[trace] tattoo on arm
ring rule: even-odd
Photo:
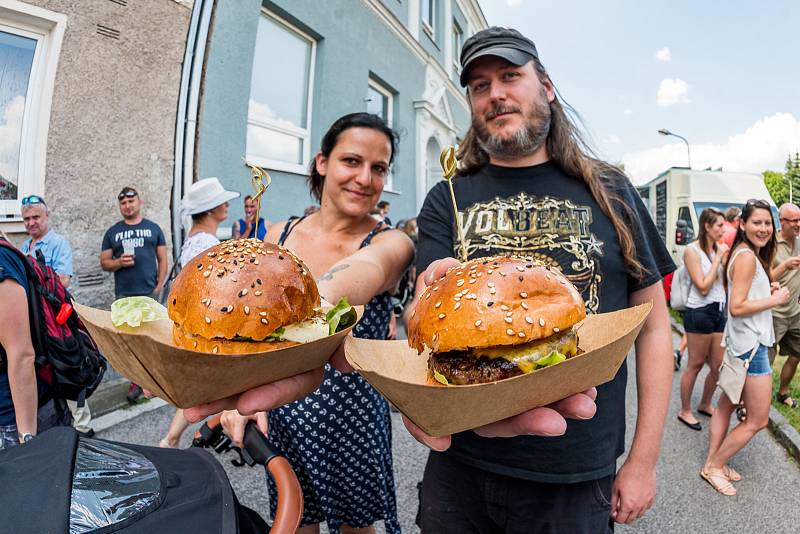
[[[346,269],[351,266],[348,264],[341,264],[336,266],[335,266],[318,278],[316,282],[327,281],[333,279],[335,273],[339,272]]]

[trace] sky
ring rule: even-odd
[[[561,95],[580,114],[592,145],[603,159],[615,163],[622,162],[635,184],[646,182],[672,166],[688,166],[687,146],[680,139],[658,135],[657,130],[664,128],[688,139],[692,168],[760,173],[765,170],[783,171],[787,157],[800,149],[800,0],[674,0],[657,2],[652,0],[483,0],[479,1],[489,24],[516,28],[535,42],[539,55]]]

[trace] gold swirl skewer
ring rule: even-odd
[[[456,157],[456,150],[454,146],[449,146],[442,151],[440,157],[440,163],[443,173],[443,177],[448,183],[453,207],[453,211],[460,245],[460,259],[462,263],[468,261],[466,243],[458,216],[458,210],[453,185],[453,181],[457,168],[458,161]]]
[[[258,228],[261,220],[261,203],[262,197],[271,183],[271,178],[268,172],[256,165],[249,163],[243,158],[244,162],[251,169],[251,184],[254,191],[253,200],[256,200],[257,204],[256,225],[254,235],[258,239],[259,232]]]

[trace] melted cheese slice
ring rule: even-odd
[[[307,343],[329,336],[329,326],[323,316],[316,316],[312,318],[301,322],[288,325],[284,327],[284,332],[280,337],[285,340],[292,341],[299,343]]]
[[[538,360],[545,358],[554,351],[569,357],[577,354],[578,344],[577,335],[573,329],[566,333],[523,344],[507,346],[500,346],[473,350],[473,354],[477,357],[483,356],[491,359],[502,358],[517,364],[524,373],[528,373],[536,369]]]

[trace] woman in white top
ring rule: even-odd
[[[241,193],[225,190],[217,178],[211,177],[196,182],[191,185],[182,201],[181,211],[184,227],[191,219],[191,227],[181,249],[180,262],[181,268],[196,256],[220,242],[216,235],[218,226],[228,218],[229,201],[238,197]],[[177,448],[182,434],[189,425],[181,409],[177,409],[168,429],[167,435],[158,443],[162,447]]]
[[[774,342],[771,307],[789,302],[789,289],[770,282],[768,272],[776,251],[776,240],[770,204],[762,200],[750,200],[743,208],[740,225],[727,265],[728,315],[725,336],[725,343],[730,353],[743,360],[750,360],[741,400],[747,408],[747,417],[729,432],[730,417],[737,405],[725,393],[721,395],[710,422],[709,449],[706,462],[700,473],[719,493],[729,496],[737,494],[733,482],[741,479],[740,475],[727,466],[727,462],[761,430],[767,426],[772,386],[772,374],[767,350]]]
[[[701,430],[701,425],[692,412],[691,399],[697,376],[707,361],[710,370],[705,380],[703,391],[697,411],[710,417],[712,413],[712,397],[715,390],[723,354],[721,342],[726,320],[722,266],[727,257],[728,245],[716,243],[724,236],[724,214],[712,208],[707,208],[700,214],[698,239],[684,249],[683,261],[692,281],[684,317],[684,323],[688,344],[688,363],[682,375],[680,387],[681,407],[677,417],[684,424],[694,430]]]

